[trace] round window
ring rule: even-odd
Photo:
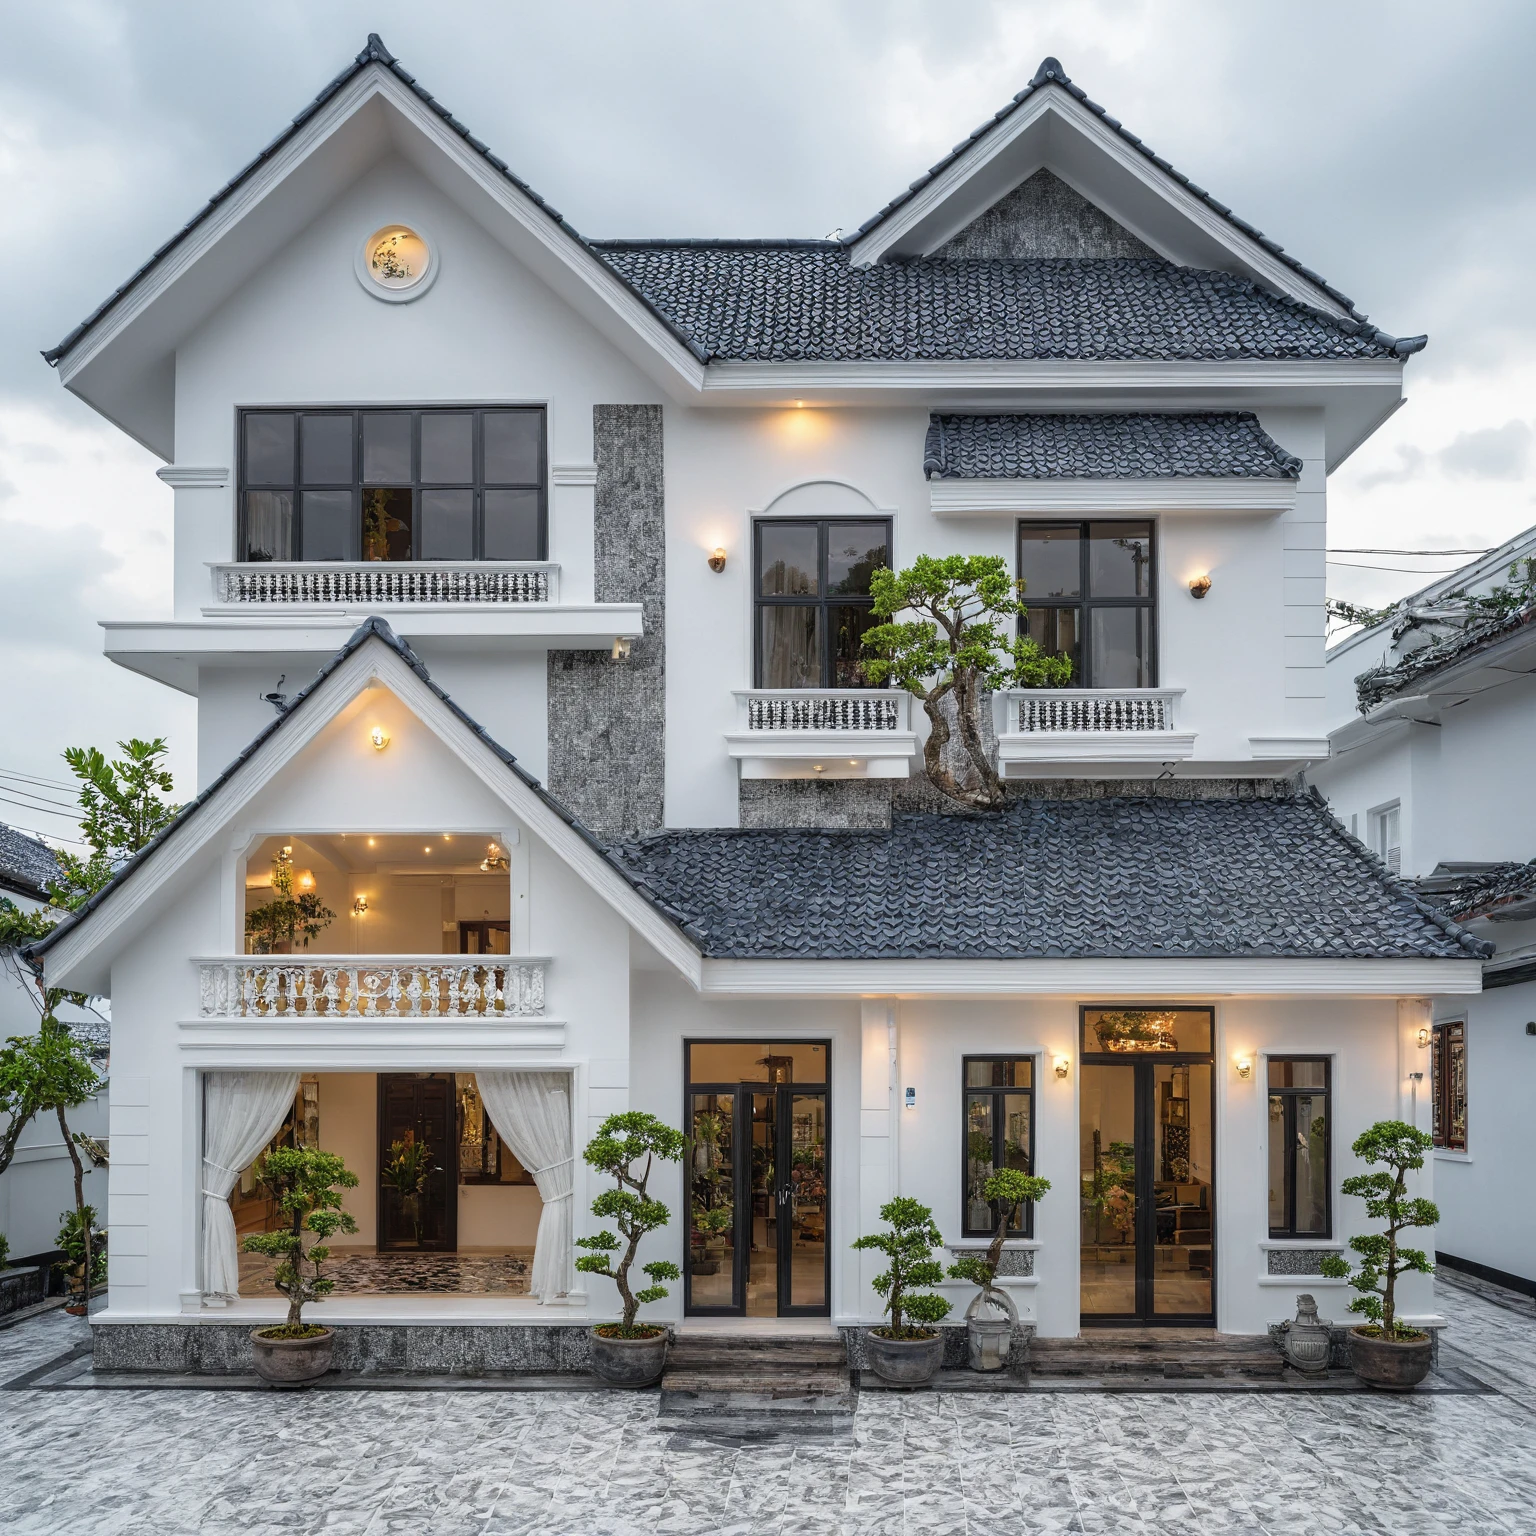
[[[359,255],[358,273],[365,286],[378,297],[399,300],[415,297],[428,286],[436,274],[436,256],[424,235],[417,229],[404,224],[390,224],[376,231],[365,240]]]

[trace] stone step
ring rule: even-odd
[[[740,1395],[776,1400],[807,1397],[842,1397],[851,1391],[849,1371],[839,1368],[763,1371],[749,1369],[730,1372],[680,1369],[669,1366],[661,1381],[662,1392]]]
[[[669,1361],[680,1365],[685,1363],[691,1368],[737,1370],[760,1366],[765,1367],[816,1365],[840,1366],[846,1362],[846,1353],[840,1338],[808,1339],[762,1347],[758,1340],[709,1338],[701,1339],[684,1335],[675,1341],[669,1351]]]
[[[1279,1376],[1284,1370],[1284,1359],[1268,1339],[1240,1336],[1214,1337],[1208,1334],[1185,1339],[1141,1336],[1093,1336],[1075,1339],[1033,1340],[1030,1369],[1035,1376],[1099,1376],[1137,1374],[1174,1377],[1237,1374],[1252,1376]]]

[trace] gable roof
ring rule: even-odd
[[[1456,665],[1475,659],[1478,655],[1523,634],[1536,625],[1536,603],[1528,603],[1514,611],[1470,618],[1441,638],[1412,651],[1392,664],[1383,663],[1355,677],[1358,708],[1363,713],[1413,687],[1419,687]]]
[[[1179,171],[1074,84],[1057,59],[1047,55],[1027,85],[1006,104],[918,178],[861,225],[847,241],[851,245],[881,227],[910,202],[918,192],[992,136],[1032,98],[1052,88],[1064,91],[1100,120],[1136,152],[1228,223],[1234,230],[1264,249],[1342,307],[1353,318],[1364,323],[1368,318],[1356,308],[1352,300],[1269,238]],[[1414,338],[1416,351],[1426,338]]]
[[[1284,450],[1265,432],[1253,412],[962,415],[932,414],[926,438],[923,468],[928,479],[1039,479],[1256,478],[1296,480],[1302,461]]]
[[[1336,822],[1315,792],[1274,798],[1184,799],[1108,795],[1091,799],[1015,799],[995,817],[894,814],[889,832],[769,830],[669,831],[633,842],[616,851],[630,875],[689,916],[707,957],[727,959],[1090,959],[1119,958],[1470,959],[1492,954],[1492,948],[1428,906]]]
[[[63,873],[53,852],[40,840],[0,822],[0,890],[8,890],[40,900],[47,900],[49,886],[62,881]]]
[[[1500,861],[1467,868],[1447,868],[1442,864],[1432,875],[1412,881],[1413,887],[1426,902],[1458,922],[1467,922],[1477,918],[1487,918],[1493,921],[1526,921],[1536,917],[1536,862]]]
[[[705,359],[773,362],[936,359],[1225,361],[1397,359],[1421,345],[1397,341],[1367,324],[1328,315],[1231,273],[1179,267],[1160,258],[932,259],[858,266],[840,241],[646,241],[593,241],[608,263],[693,342]]]

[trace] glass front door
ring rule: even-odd
[[[767,1316],[828,1314],[828,1046],[824,1043],[744,1044],[722,1042],[689,1044],[686,1120],[690,1219],[686,1269],[687,1311],[691,1314]],[[727,1074],[740,1074],[735,1081],[719,1081]]]
[[[1082,1064],[1080,1105],[1081,1311],[1083,1323],[1208,1323],[1213,1320],[1214,1194],[1214,1078],[1211,1058],[1192,1059],[1178,1047],[1209,1045],[1209,1027],[1202,1036],[1170,1012],[1122,1011],[1101,1015],[1108,1023],[1096,1036],[1084,1027],[1085,1054],[1098,1044],[1103,1054]]]

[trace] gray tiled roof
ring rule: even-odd
[[[1468,659],[1536,624],[1536,606],[1528,606],[1514,612],[1473,619],[1443,638],[1413,651],[1395,664],[1378,666],[1355,677],[1358,707],[1362,713],[1406,690],[1411,685],[1418,685],[1456,663]]]
[[[1253,412],[1242,412],[968,415],[935,414],[930,417],[923,467],[929,479],[1005,478],[1009,479],[1218,477],[1296,479],[1302,461],[1286,452],[1265,433]]]
[[[1425,905],[1338,825],[1318,798],[1308,795],[1277,799],[1179,800],[1158,798],[1018,799],[994,817],[895,814],[889,833],[793,830],[661,832],[615,851],[641,887],[691,915],[706,957],[767,959],[930,958],[934,959],[1133,958],[1479,958],[1492,950]]]
[[[1320,360],[1379,359],[1397,355],[1373,328],[1323,314],[1230,273],[1189,269],[1155,258],[1067,258],[1024,260],[938,259],[857,267],[841,242],[593,242],[608,262],[712,359],[765,361],[946,360]]]
[[[1460,923],[1480,917],[1502,920],[1524,921],[1536,916],[1536,862],[1502,861],[1452,875],[1432,875],[1410,883],[1427,903]]]
[[[54,854],[43,842],[0,822],[0,890],[8,889],[41,898],[45,897],[49,886],[62,880],[62,872]]]

